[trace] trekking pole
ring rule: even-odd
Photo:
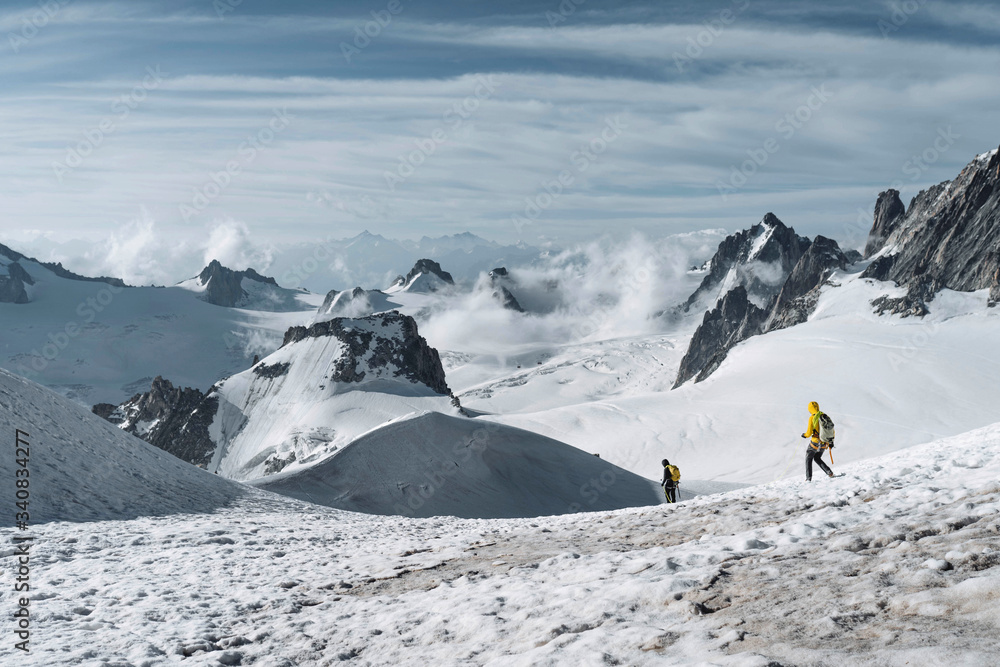
[[[832,446],[828,448],[828,450],[830,455],[831,465],[833,465],[834,464],[832,452]]]

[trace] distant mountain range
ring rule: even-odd
[[[424,237],[418,241],[396,241],[366,231],[351,238],[303,243],[281,247],[268,270],[268,274],[275,276],[280,284],[287,287],[304,287],[314,292],[326,293],[331,289],[342,290],[360,286],[366,289],[384,289],[392,284],[403,268],[414,266],[420,259],[431,260],[446,268],[456,283],[471,283],[484,271],[495,266],[530,266],[551,251],[523,244],[504,246],[469,233],[434,238]]]

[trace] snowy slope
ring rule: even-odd
[[[14,520],[13,482],[18,465],[15,461],[16,430],[25,431],[28,444],[29,516],[32,525],[53,521],[95,521],[175,514],[185,512],[212,512],[247,493],[238,485],[196,468],[118,429],[74,403],[30,381],[0,370],[0,430],[7,440],[8,452],[0,461],[0,476],[11,483],[11,510],[0,516],[0,525],[11,526]]]
[[[219,400],[218,410],[208,432],[217,446],[208,469],[233,479],[248,480],[286,468],[291,471],[320,461],[364,433],[397,418],[419,411],[454,411],[446,387],[433,387],[410,376],[411,371],[402,356],[408,344],[420,345],[415,331],[408,333],[406,320],[396,314],[370,318],[343,319],[302,330],[300,339],[292,340],[249,370],[237,374],[219,383],[208,396]]]
[[[857,278],[859,273],[838,273],[832,278],[840,287],[825,287],[816,311],[807,323],[749,339],[735,348],[716,373],[706,381],[668,391],[687,341],[685,333],[615,339],[553,351],[551,357],[525,355],[525,367],[494,375],[483,357],[454,361],[448,372],[453,388],[466,407],[490,413],[490,419],[547,435],[590,451],[637,474],[656,477],[660,459],[667,456],[693,478],[759,483],[787,475],[800,476],[807,402],[815,400],[834,417],[838,428],[836,462],[855,461],[950,435],[1000,420],[995,378],[1000,366],[995,353],[1000,336],[1000,310],[986,308],[986,293],[942,292],[929,306],[932,312],[925,319],[873,314],[869,301],[883,294],[901,292],[889,284]]]
[[[253,482],[255,486],[300,499],[342,509],[377,514],[396,514],[421,517],[441,515],[475,518],[527,517],[658,504],[664,500],[658,485],[555,440],[510,427],[431,412],[427,413],[396,421],[359,438],[323,462],[302,471],[278,474]]]
[[[160,516],[92,524],[50,524],[33,551],[33,653],[15,656],[10,641],[0,645],[0,662],[23,665],[134,664],[280,664],[591,665],[827,665],[897,667],[920,665],[991,666],[1000,647],[1000,546],[1000,424],[846,468],[846,477],[813,483],[782,481],[676,505],[534,519],[477,521],[364,516],[289,501],[284,505],[251,495],[211,515]],[[8,591],[12,572],[3,570],[0,583]]]
[[[254,354],[268,354],[280,345],[282,335],[289,326],[305,323],[321,302],[322,295],[297,294],[299,312],[265,312],[217,307],[199,300],[196,293],[177,287],[162,288],[146,287],[119,288],[103,283],[72,280],[60,277],[35,262],[21,260],[21,264],[35,280],[30,304],[0,303],[0,367],[27,377],[87,406],[101,402],[119,403],[140,391],[148,391],[152,379],[161,374],[177,384],[205,389],[221,378],[249,367]]]

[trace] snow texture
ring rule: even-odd
[[[21,665],[324,665],[342,662],[370,665],[714,665],[760,667],[771,665],[990,665],[1000,647],[1000,547],[1000,425],[842,468],[846,476],[809,483],[787,480],[666,506],[532,519],[478,520],[377,517],[324,508],[255,491],[227,495],[234,485],[188,467],[186,475],[155,459],[121,461],[123,443],[132,442],[141,458],[149,448],[43,390],[2,373],[2,428],[26,427],[39,448],[33,457],[47,497],[77,498],[50,508],[32,527],[32,652],[16,654],[11,641],[0,644],[0,662]],[[72,466],[106,454],[118,456],[113,477],[94,466],[58,474],[41,466],[56,451]],[[171,487],[187,479],[182,499],[154,487],[148,500],[136,504],[135,487],[119,486],[129,476],[146,485],[152,469]],[[9,608],[13,573],[5,567],[0,582]],[[0,463],[9,480],[11,456]],[[4,527],[4,543],[17,533]]]
[[[326,460],[300,471],[283,473],[251,482],[254,486],[323,505],[373,514],[393,514],[422,517],[444,515],[471,518],[529,517],[657,504],[665,500],[658,485],[568,445],[521,429],[428,411],[414,417],[398,420],[356,439]]]

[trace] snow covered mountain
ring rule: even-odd
[[[0,321],[4,326],[0,338],[0,366],[87,405],[103,402],[117,404],[149,386],[155,376],[169,377],[183,386],[208,387],[218,380],[248,367],[255,354],[268,354],[277,348],[287,327],[306,322],[322,300],[322,296],[277,288],[273,284],[244,277],[239,282],[248,286],[246,303],[259,310],[220,308],[197,297],[209,294],[207,286],[189,284],[182,287],[127,287],[117,278],[87,278],[70,273],[58,265],[37,262],[5,247],[0,247],[0,292],[14,292],[12,300],[0,299]]]
[[[758,306],[745,286],[740,284],[726,292],[718,304],[705,313],[702,323],[695,332],[679,368],[674,387],[679,387],[691,378],[702,381],[718,368],[732,347],[752,336],[787,327],[806,321],[817,304],[818,290],[836,269],[845,270],[849,261],[835,241],[818,235],[806,248],[787,274],[782,272],[779,290],[769,296],[763,306]],[[755,275],[751,280],[751,289],[755,289],[758,299],[768,294]],[[730,269],[730,275],[739,275],[744,264],[736,261]],[[794,239],[791,246],[801,247],[800,239]],[[690,298],[696,301],[698,291]],[[750,259],[751,265],[758,260]]]
[[[385,292],[390,294],[405,292],[432,293],[456,285],[450,273],[442,269],[440,264],[432,260],[420,258],[405,276],[399,275]]]
[[[35,280],[25,268],[25,264],[35,267],[34,272],[42,276],[55,275],[62,279],[83,282],[101,282],[120,289],[126,287],[125,283],[118,278],[104,277],[90,278],[76,274],[67,270],[59,263],[40,262],[15,251],[0,243],[0,303],[8,303],[25,304],[31,302]]]
[[[905,296],[884,296],[873,301],[878,311],[907,315],[925,315],[936,293],[945,288],[961,291],[990,290],[990,304],[1000,300],[1000,209],[1000,149],[977,156],[955,179],[918,193],[907,212],[894,189],[880,193],[877,203],[865,255],[872,259],[862,277],[893,282],[908,288]],[[702,381],[720,365],[730,349],[748,337],[805,322],[818,302],[818,289],[835,270],[844,270],[849,261],[835,241],[820,236],[813,242],[795,236],[769,213],[761,224],[726,239],[709,264],[711,271],[685,305],[689,308],[705,301],[706,294],[714,294],[719,284],[724,292],[717,306],[706,313],[701,327],[695,332],[674,384],[676,388],[692,378]],[[759,265],[768,256],[782,258],[772,263],[777,282],[761,281]],[[788,272],[789,259],[797,256]],[[780,292],[773,292],[774,285],[780,285]]]
[[[200,299],[215,305],[233,308],[244,308],[261,311],[298,311],[303,310],[297,298],[303,290],[291,290],[281,288],[274,278],[263,276],[251,268],[241,271],[234,271],[224,266],[217,260],[212,260],[199,275],[177,285],[198,294]]]
[[[203,395],[195,390],[179,391],[160,379],[148,394],[140,394],[120,406],[98,405],[94,410],[129,431],[167,448],[171,453],[232,479],[247,480],[276,472],[290,465],[294,469],[321,460],[363,433],[409,413],[426,410],[453,410],[452,401],[436,351],[418,334],[413,318],[391,312],[359,319],[338,318],[287,330],[281,348],[259,361],[252,368],[218,382]]]
[[[798,235],[772,213],[767,213],[760,222],[748,229],[727,237],[720,245],[714,256],[701,269],[707,272],[697,290],[690,296],[685,304],[685,310],[698,312],[715,307],[729,292],[739,286],[744,287],[750,302],[759,308],[765,308],[778,292],[792,270],[810,244],[809,239]]]
[[[205,395],[193,389],[182,390],[157,377],[151,391],[118,406],[96,405],[93,412],[183,459],[232,479],[253,480],[262,488],[327,506],[372,513],[420,516],[448,515],[481,518],[544,515],[591,509],[610,509],[661,502],[656,484],[553,439],[495,423],[483,423],[469,417],[451,395],[436,351],[419,336],[413,318],[391,312],[359,319],[338,318],[287,331],[283,347],[244,372],[218,383]]]

